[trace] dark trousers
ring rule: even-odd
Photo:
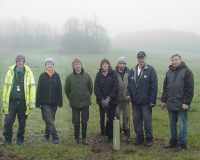
[[[11,101],[9,107],[9,113],[5,116],[4,123],[4,132],[3,134],[5,138],[5,140],[10,142],[12,141],[13,129],[13,125],[15,121],[17,115],[18,121],[18,126],[17,140],[24,141],[24,137],[26,122],[26,106],[24,101]]]
[[[101,134],[104,135],[108,136],[109,139],[112,139],[113,137],[113,122],[115,115],[116,106],[112,105],[113,106],[110,106],[106,109],[105,109],[101,106],[99,107],[100,115],[100,122]],[[107,121],[106,119],[107,117]]]
[[[87,125],[89,118],[89,106],[85,107],[84,107],[80,109],[76,108],[73,108],[72,106],[72,122],[74,126],[74,135],[75,139],[79,139],[80,137],[80,125],[82,125],[82,139],[86,139],[87,131]]]
[[[45,137],[48,138],[49,138],[51,135],[53,139],[58,139],[58,136],[57,131],[55,125],[55,117],[57,109],[57,106],[44,105],[41,107],[42,117],[45,123]]]
[[[102,106],[99,106],[100,120],[100,125],[101,135],[105,135],[106,133],[106,123],[105,125],[106,119],[106,112]]]
[[[171,144],[176,144],[178,143],[180,145],[186,145],[187,143],[187,111],[168,111],[169,113],[170,129],[171,136],[170,143]],[[176,134],[178,134],[177,131],[178,130],[177,127],[177,123],[179,123],[179,135]]]
[[[136,140],[140,142],[143,142],[144,140],[144,131],[142,130],[145,130],[145,134],[146,138],[147,141],[151,141],[153,140],[152,127],[152,107],[151,107],[148,105],[134,105],[133,108],[133,119],[134,127],[136,135]]]

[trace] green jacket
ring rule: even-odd
[[[24,89],[26,105],[27,109],[26,110],[26,115],[29,115],[31,111],[35,106],[35,99],[36,91],[35,82],[34,78],[33,73],[30,68],[26,65],[25,66],[24,84]],[[3,105],[2,106],[2,111],[4,114],[8,114],[9,112],[9,102],[12,88],[14,76],[14,70],[16,65],[12,65],[14,66],[10,66],[6,74],[4,82],[2,98]]]
[[[68,76],[67,76],[65,84],[65,92],[70,104],[70,107],[75,108],[80,108],[87,107],[91,105],[91,97],[93,90],[93,85],[92,80],[88,73],[84,72],[84,70],[82,70],[82,72],[80,74],[72,73]]]

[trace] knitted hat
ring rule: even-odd
[[[119,57],[117,61],[118,64],[127,64],[126,57]]]
[[[53,58],[49,57],[50,58],[46,58],[45,61],[45,65],[50,64],[54,65],[54,61]]]

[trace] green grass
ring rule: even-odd
[[[97,159],[108,160],[127,160],[131,159],[140,160],[196,160],[200,159],[200,130],[199,115],[200,111],[199,106],[199,85],[200,87],[199,62],[200,56],[196,55],[190,55],[184,54],[185,60],[193,71],[195,76],[195,95],[191,111],[189,114],[189,134],[188,139],[189,143],[189,147],[188,151],[178,153],[172,150],[165,150],[161,147],[168,142],[169,135],[168,122],[168,116],[166,111],[162,111],[159,107],[159,100],[158,102],[158,106],[153,109],[153,123],[155,142],[154,146],[152,148],[136,147],[133,144],[134,135],[133,130],[133,126],[131,126],[132,130],[132,142],[129,146],[122,142],[121,150],[118,152],[113,152],[111,145],[104,143],[97,143],[96,140],[98,138],[99,128],[99,120],[98,107],[95,101],[95,97],[93,95],[92,104],[90,108],[90,116],[88,134],[90,144],[89,146],[75,145],[73,139],[73,128],[71,122],[71,110],[68,105],[66,98],[64,98],[64,107],[57,112],[56,124],[59,134],[61,140],[61,144],[55,145],[43,141],[44,123],[41,117],[40,109],[35,109],[29,118],[28,117],[26,132],[26,141],[24,146],[16,146],[15,144],[11,146],[0,146],[0,160],[2,155],[15,159],[40,160],[80,160],[84,159],[89,160]],[[60,73],[63,83],[67,74],[71,73],[71,61],[77,55],[71,55],[47,54],[47,51],[30,51],[27,55],[27,61],[33,69],[36,81],[38,80],[38,76],[43,70],[43,61],[45,57],[52,56],[56,62],[56,70]],[[82,55],[80,56],[83,61],[84,66],[87,72],[89,72],[93,78],[98,70],[100,60],[105,57],[111,60],[113,65],[116,63],[118,57],[123,55],[128,57],[129,67],[135,66],[135,53],[127,52],[124,54],[120,51],[116,51],[116,54],[102,55]],[[154,66],[158,72],[159,82],[159,98],[162,90],[162,83],[169,61],[169,55],[163,55],[154,53],[148,56],[148,62]],[[8,66],[14,62],[14,56],[8,56],[5,54],[0,56],[1,61],[0,66],[0,80],[2,88],[3,79]],[[16,136],[17,123],[15,123],[14,131]],[[1,134],[3,130],[1,123]],[[2,141],[2,136],[0,136],[0,140]]]

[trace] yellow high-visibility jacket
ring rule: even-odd
[[[26,115],[29,115],[32,109],[35,108],[35,100],[36,90],[34,77],[33,73],[30,68],[26,64],[25,66],[24,84],[25,99],[26,103],[27,110],[26,108]],[[10,95],[12,88],[14,76],[14,69],[16,65],[11,65],[13,66],[10,66],[6,74],[4,82],[2,98],[2,111],[4,114],[8,114],[9,112],[9,103]]]

